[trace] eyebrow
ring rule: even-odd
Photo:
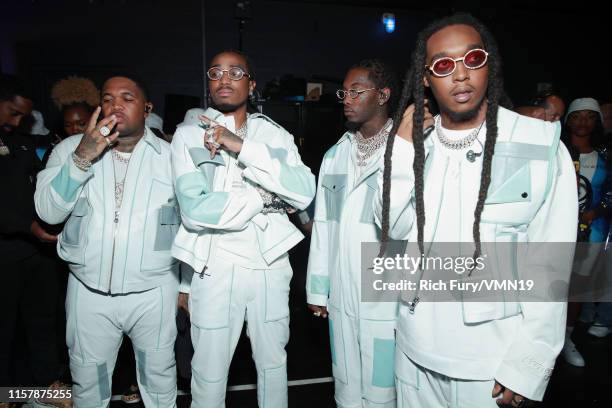
[[[481,44],[471,44],[466,47],[466,53],[471,50],[476,49],[484,49],[484,46]],[[444,52],[439,52],[441,53],[434,54],[430,59],[432,62],[439,58],[448,57],[448,53]]]
[[[128,96],[136,97],[136,94],[130,91],[122,91],[118,93],[120,94],[118,95],[123,96]],[[104,92],[103,96],[102,97],[110,96],[113,97],[113,95],[108,92]]]
[[[247,68],[241,65],[230,65],[230,68],[240,68],[244,71],[248,73]],[[213,65],[209,68],[220,68],[221,66],[221,64],[216,64],[214,65]]]

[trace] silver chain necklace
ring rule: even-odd
[[[363,167],[367,165],[367,161],[377,150],[381,148],[386,141],[392,122],[389,118],[383,127],[373,136],[369,138],[364,138],[360,131],[356,131],[357,150],[356,155],[358,167]]]
[[[246,138],[247,134],[247,127],[248,117],[250,116],[247,112],[247,117],[243,124],[236,130],[235,134],[239,137],[244,140]]]
[[[465,137],[458,140],[454,140],[450,139],[443,133],[442,129],[441,120],[441,116],[437,116],[435,120],[435,126],[437,135],[440,142],[447,148],[453,150],[461,150],[469,147],[473,144],[477,137],[484,123],[484,121],[476,128]]]

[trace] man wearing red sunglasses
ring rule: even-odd
[[[566,303],[562,301],[569,279],[576,235],[577,199],[574,170],[569,153],[559,142],[560,125],[521,116],[501,106],[504,96],[500,57],[495,40],[487,28],[470,15],[458,14],[434,22],[420,33],[397,112],[388,142],[378,199],[374,203],[375,215],[382,230],[380,254],[384,254],[389,238],[408,240],[407,257],[421,262],[412,278],[416,288],[404,290],[397,323],[395,365],[398,408],[525,406],[528,399],[541,401],[553,368],[564,341]],[[468,284],[494,284],[532,280],[532,289],[492,291],[478,286],[466,290]],[[450,266],[435,267],[437,259],[452,260]],[[426,284],[435,280],[444,284],[432,287]],[[410,279],[410,273],[404,273],[403,278]]]

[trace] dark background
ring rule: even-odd
[[[407,65],[417,32],[432,19],[456,11],[470,11],[485,22],[497,37],[503,59],[508,94],[519,105],[536,93],[537,82],[551,82],[568,99],[584,96],[609,99],[611,91],[609,52],[609,15],[600,3],[585,1],[560,6],[559,1],[453,2],[444,1],[426,2],[383,0],[358,1],[342,0],[325,1],[253,0],[249,2],[198,0],[3,0],[0,4],[0,65],[2,72],[26,75],[35,87],[37,107],[50,119],[56,114],[49,97],[51,86],[57,79],[73,74],[87,76],[99,83],[112,72],[136,72],[147,82],[156,111],[162,115],[180,107],[182,95],[190,95],[203,100],[205,63],[219,50],[239,47],[239,24],[237,3],[248,3],[242,37],[242,49],[252,57],[257,73],[258,89],[263,90],[267,82],[287,74],[306,79],[323,78],[338,82],[324,82],[326,94],[333,92],[349,66],[366,57],[381,57],[393,63],[402,74]],[[396,18],[396,31],[390,34],[385,32],[381,20],[383,12],[393,12]],[[167,130],[172,132],[174,123],[168,123]],[[178,106],[165,106],[169,102]]]
[[[135,72],[147,83],[155,111],[165,118],[165,130],[171,133],[186,109],[204,103],[205,90],[204,75],[206,62],[220,50],[240,47],[253,58],[259,90],[264,90],[269,81],[289,75],[308,81],[323,82],[325,96],[321,102],[298,103],[285,101],[262,102],[263,111],[295,134],[305,162],[317,173],[323,152],[341,136],[343,125],[342,110],[332,93],[338,88],[348,67],[364,58],[377,57],[387,59],[402,73],[406,69],[418,31],[433,19],[458,11],[469,11],[489,26],[498,42],[503,60],[507,92],[517,105],[523,104],[537,92],[537,83],[551,83],[569,102],[572,98],[587,96],[610,100],[612,93],[610,75],[610,15],[603,2],[583,1],[560,5],[560,1],[539,1],[473,2],[374,0],[365,1],[251,0],[240,36],[237,0],[1,0],[0,5],[0,70],[4,73],[16,73],[28,78],[35,90],[36,108],[44,113],[48,128],[53,128],[59,116],[50,99],[51,86],[59,79],[74,74],[91,78],[100,86],[105,78],[117,72]],[[288,346],[289,380],[331,376],[326,322],[312,317],[305,309],[304,285],[308,240],[304,240],[291,253],[295,273],[291,290],[291,340]],[[582,328],[577,339],[589,364],[588,369],[579,369],[560,362],[549,387],[545,406],[608,406],[611,359],[609,343],[587,337]],[[290,388],[291,406],[332,406],[332,384]],[[243,337],[237,349],[230,377],[230,385],[252,383],[255,379],[248,344]],[[254,406],[254,391],[228,394],[229,406]],[[383,12],[393,12],[396,18],[396,31],[390,34],[385,32],[381,20]],[[115,392],[121,392],[129,383],[115,382]],[[286,85],[285,94],[295,93]]]

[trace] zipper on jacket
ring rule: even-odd
[[[114,259],[116,243],[116,238],[118,227],[121,206],[119,209],[115,207],[115,211],[113,222],[114,226],[113,237],[113,242],[111,256],[111,267],[108,284],[108,288],[107,295],[111,296],[111,289],[112,279],[114,267]],[[113,169],[113,173],[114,191],[116,188],[116,173],[115,169],[114,158],[112,158],[112,152],[110,150]],[[123,194],[125,194],[125,184],[127,180],[127,177],[132,156],[130,156],[130,159],[127,164],[126,169],[124,180],[123,182],[124,184]],[[122,194],[121,203],[123,207],[123,196]],[[145,134],[143,134],[143,139],[147,131],[145,127]],[[133,155],[135,149],[130,153]],[[115,205],[116,207],[116,197],[115,199]]]

